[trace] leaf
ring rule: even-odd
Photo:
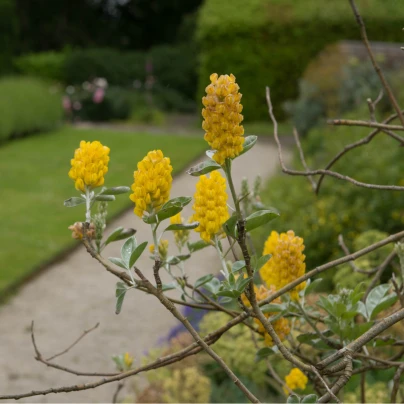
[[[289,404],[295,404],[300,403],[300,400],[298,396],[294,394],[292,395],[290,395],[287,399],[286,403]]]
[[[301,401],[301,403],[317,403],[318,401],[318,396],[314,394],[312,394],[305,396]]]
[[[390,338],[386,340],[379,338],[377,338],[374,340],[375,344],[376,347],[381,346],[385,346],[394,344],[396,341],[395,339],[390,337]]]
[[[129,268],[132,268],[135,263],[139,258],[143,252],[149,242],[146,241],[137,246],[130,256],[129,263]]]
[[[137,246],[137,242],[135,236],[132,236],[126,240],[121,249],[121,255],[122,259],[125,263],[125,264],[128,269],[130,268],[129,264],[130,258],[133,252],[136,248]]]
[[[246,137],[243,145],[243,149],[239,155],[241,155],[247,152],[248,151],[256,144],[258,137],[254,135],[251,135]]]
[[[216,152],[216,150],[207,150],[205,153],[208,158],[213,159],[213,157]]]
[[[216,295],[219,290],[221,285],[220,281],[216,278],[213,277],[210,281],[204,284],[204,288],[211,292],[214,295]]]
[[[98,195],[93,199],[96,201],[103,201],[108,202],[116,200],[114,195]]]
[[[379,304],[390,288],[390,285],[386,284],[382,284],[372,289],[368,295],[365,302],[366,308],[368,314],[368,318],[372,318],[372,314],[377,305]]]
[[[235,239],[237,238],[237,230],[236,226],[237,220],[238,220],[236,215],[232,215],[223,225],[223,230],[224,230],[226,234]]]
[[[266,254],[268,255],[264,255],[257,260],[255,266],[255,271],[259,271],[269,260],[272,256],[272,254]]]
[[[166,261],[168,264],[173,265],[177,265],[179,262],[187,260],[189,257],[190,259],[190,254],[182,254],[184,255],[172,256],[168,257]]]
[[[161,209],[157,214],[157,218],[159,222],[173,216],[182,211],[183,208],[191,202],[192,198],[193,197],[178,197],[170,200],[163,205]]]
[[[255,359],[256,362],[260,361],[265,358],[275,353],[272,348],[266,347],[259,349],[256,354]]]
[[[107,188],[103,190],[98,194],[100,195],[116,195],[130,192],[130,188],[126,186],[117,186],[119,187],[115,187]]]
[[[189,230],[194,229],[199,226],[199,222],[191,222],[193,223],[181,224],[172,224],[165,229],[164,231],[170,231],[185,230]]]
[[[196,281],[194,286],[196,289],[209,282],[213,279],[213,275],[211,274],[209,274],[201,277]]]
[[[127,269],[128,269],[124,261],[120,258],[113,257],[109,257],[108,260],[114,264],[122,268]]]
[[[276,304],[270,303],[261,307],[261,311],[264,313],[270,313],[279,312],[283,312],[285,309],[286,311],[286,306],[283,304]]]
[[[201,163],[200,163],[195,166],[191,167],[186,173],[192,176],[200,176],[216,170],[222,168],[219,164],[212,160],[207,160]]]
[[[244,260],[239,260],[241,261],[235,261],[237,262],[233,263],[231,270],[233,272],[237,272],[244,268],[246,265]]]
[[[116,304],[116,314],[119,314],[121,310],[124,298],[127,291],[128,290],[123,282],[117,282],[116,287],[116,299],[117,297]]]
[[[237,290],[242,293],[247,285],[251,279],[251,277],[245,278],[244,278],[240,276],[240,277],[237,278],[236,287]]]
[[[255,212],[248,217],[247,218],[245,227],[246,231],[250,231],[263,225],[278,217],[279,216],[279,212],[278,212],[274,209],[265,209],[267,210],[262,210]]]
[[[81,204],[83,204],[87,201],[84,198],[80,197],[72,197],[64,201],[64,206],[67,207],[73,207],[77,206]]]
[[[229,297],[235,299],[239,297],[242,293],[238,291],[233,289],[234,290],[222,290],[216,293],[219,296],[224,296]]]
[[[188,242],[187,245],[190,252],[191,253],[195,252],[211,245],[203,240],[199,240],[199,241],[191,243]]]
[[[136,233],[136,230],[132,228],[124,229],[123,227],[119,227],[113,231],[108,237],[104,244],[105,246],[112,242],[128,238]]]
[[[305,296],[307,295],[316,289],[320,284],[322,280],[322,278],[318,278],[313,281],[311,281],[309,285],[305,288],[304,295]]]
[[[173,284],[163,284],[162,287],[162,292],[164,292],[170,290],[176,289],[176,286]]]
[[[397,293],[391,293],[393,294],[384,297],[380,302],[373,310],[371,317],[371,319],[374,319],[381,311],[385,310],[395,304],[398,298],[399,297],[395,294]]]

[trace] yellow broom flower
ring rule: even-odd
[[[129,197],[136,205],[133,212],[141,218],[145,212],[152,213],[157,213],[164,203],[168,201],[172,183],[172,167],[170,163],[170,159],[164,156],[161,150],[155,150],[149,152],[137,165],[138,170],[134,172],[134,182],[131,188],[133,192]]]
[[[272,322],[272,325],[276,333],[282,342],[289,335],[290,331],[289,321],[285,318],[280,318]],[[254,284],[254,290],[256,295],[257,303],[267,298],[270,294],[275,292],[275,287],[271,286],[268,290],[263,284],[258,287]],[[271,348],[274,344],[271,336],[267,333],[263,325],[259,319],[254,318],[254,322],[258,325],[258,332],[264,336],[265,345]],[[248,307],[252,306],[251,305],[244,293],[241,297],[244,304]],[[274,311],[273,313],[264,313],[266,319],[277,314]],[[271,302],[274,304],[280,304],[281,302],[280,296]]]
[[[104,185],[104,176],[108,171],[109,154],[110,150],[107,146],[104,146],[98,141],[89,142],[81,141],[79,148],[75,150],[74,157],[71,161],[71,168],[68,174],[71,179],[75,181],[75,188],[80,191],[85,192],[86,188],[91,189]]]
[[[278,290],[298,278],[304,275],[306,266],[304,262],[305,256],[303,253],[304,248],[303,239],[295,235],[293,231],[279,234],[273,230],[265,243],[263,255],[272,254],[271,259],[261,268],[260,273],[261,277],[268,286],[272,285]],[[306,283],[304,282],[291,290],[290,295],[293,300],[298,300],[298,292],[305,288]]]
[[[304,390],[306,387],[308,380],[307,376],[298,368],[293,368],[288,375],[285,376],[285,382],[288,387],[292,390],[299,389]],[[286,395],[290,395],[289,394],[288,390],[284,387],[284,391]]]
[[[179,248],[182,248],[188,240],[190,231],[185,229],[186,230],[178,230],[174,231],[175,242]],[[178,213],[170,218],[170,223],[173,224],[183,224],[184,222],[182,216],[181,218],[181,213]]]
[[[163,261],[167,258],[168,252],[168,248],[169,244],[168,240],[160,240],[158,248],[159,255],[161,260]],[[149,246],[149,250],[151,254],[154,254],[155,252],[155,246],[156,245],[152,244]]]
[[[194,196],[195,202],[193,206],[195,213],[193,216],[192,220],[199,222],[199,226],[194,230],[200,233],[200,237],[207,242],[210,242],[215,235],[220,232],[222,226],[229,217],[227,205],[226,180],[218,171],[215,171],[210,174],[210,178],[203,174],[196,185],[196,192]]]
[[[243,119],[241,114],[242,108],[241,100],[242,94],[238,92],[239,88],[234,75],[221,75],[220,77],[215,73],[210,76],[211,84],[206,87],[206,96],[201,99],[205,107],[202,111],[202,115],[204,119],[202,126],[206,132],[204,138],[209,143],[210,147],[216,151],[212,158],[219,164],[223,165],[226,158],[235,158],[240,154],[243,148],[244,138],[244,128],[240,124]]]

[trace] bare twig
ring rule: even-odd
[[[118,396],[120,392],[124,386],[124,382],[122,381],[123,382],[119,382],[116,389],[112,399],[112,403],[115,404],[118,402]]]
[[[357,186],[370,189],[374,189],[394,191],[404,191],[404,187],[395,185],[384,185],[365,183],[354,179],[348,176],[332,171],[325,169],[321,169],[308,171],[304,171],[292,170],[287,168],[284,162],[282,151],[282,147],[281,143],[279,139],[278,132],[277,122],[274,116],[273,111],[272,103],[270,97],[270,90],[268,86],[266,89],[266,95],[269,112],[269,114],[274,125],[274,135],[276,143],[277,143],[279,160],[280,162],[282,171],[290,175],[297,176],[309,176],[326,175],[345,181],[349,182]]]
[[[325,388],[326,390],[334,401],[334,402],[339,403],[340,403],[340,401],[330,389],[330,388],[327,383],[314,366],[313,365],[312,370],[313,372],[321,382]]]
[[[393,386],[391,394],[390,402],[392,403],[396,403],[396,399],[397,393],[399,389],[400,385],[400,378],[404,371],[404,364],[400,366],[399,366],[396,371],[393,380]]]
[[[383,73],[381,69],[377,63],[373,53],[368,39],[365,25],[356,5],[354,0],[349,0],[352,9],[357,22],[360,28],[361,35],[374,69],[378,75],[383,86],[394,109],[397,113],[401,123],[404,128],[404,117],[401,111],[397,101]]]
[[[97,329],[100,323],[97,323],[95,326],[87,330],[84,330],[84,331],[81,336],[74,341],[70,346],[61,352],[50,357],[51,358],[46,359],[46,361],[50,361],[56,358],[57,357],[61,356],[66,353],[72,348],[83,338],[88,334],[94,330]]]
[[[389,130],[404,131],[404,127],[399,125],[391,125],[370,121],[355,120],[345,119],[335,119],[331,120],[328,120],[327,123],[336,126],[349,126],[364,127],[375,128],[383,130]]]
[[[306,172],[309,172],[310,170],[307,164],[305,159],[304,154],[300,141],[298,132],[296,128],[294,126],[293,131],[295,142],[299,151],[300,158],[303,166],[305,168]],[[316,188],[316,184],[312,176],[308,176],[309,181],[311,184],[314,191]]]

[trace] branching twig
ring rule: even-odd
[[[307,164],[305,159],[304,154],[300,141],[298,132],[296,128],[294,126],[293,131],[293,133],[296,145],[299,151],[300,158],[303,166],[305,168],[306,172],[309,172],[310,170]],[[313,176],[308,176],[309,181],[311,184],[314,191],[316,188],[316,183],[312,177]]]

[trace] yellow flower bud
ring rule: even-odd
[[[190,231],[185,229],[186,230],[178,230],[174,231],[174,233],[175,241],[178,247],[181,248],[185,245],[189,238],[189,235]],[[181,216],[181,212],[170,218],[170,223],[173,224],[183,224],[184,222]]]
[[[145,212],[152,213],[156,213],[161,209],[162,205],[168,201],[172,183],[172,167],[170,163],[170,159],[164,156],[161,150],[155,150],[149,152],[145,158],[137,164],[138,170],[134,172],[134,182],[131,188],[133,192],[129,197],[136,205],[133,212],[141,218]]]
[[[308,380],[307,376],[298,368],[293,368],[287,376],[285,376],[285,382],[288,387],[292,390],[299,389],[304,390],[306,387]],[[288,389],[284,388],[285,395],[289,395]]]
[[[204,138],[208,143],[212,149],[216,150],[213,159],[222,166],[227,158],[235,158],[240,154],[243,148],[244,138],[244,128],[240,124],[244,117],[239,113],[243,110],[240,102],[242,95],[238,92],[239,88],[235,81],[236,79],[234,75],[221,75],[220,77],[215,73],[210,76],[211,84],[206,87],[207,96],[203,97],[202,102],[205,107],[202,111],[202,115],[204,119],[202,126],[206,132]]]
[[[71,168],[68,174],[71,179],[75,181],[75,186],[77,190],[84,192],[86,188],[91,189],[104,185],[104,176],[108,171],[109,154],[110,150],[107,146],[104,146],[98,141],[89,142],[81,141],[79,148],[75,150],[74,157],[71,161]]]
[[[196,185],[196,192],[194,195],[195,202],[193,206],[194,214],[192,218],[193,221],[199,221],[199,226],[194,230],[200,233],[200,237],[207,242],[210,242],[214,236],[220,232],[223,224],[229,217],[229,215],[226,202],[228,197],[226,191],[226,179],[217,171],[215,171],[210,174],[210,178],[203,174]]]
[[[160,240],[158,248],[159,255],[161,260],[163,261],[167,258],[168,252],[168,248],[169,244],[168,240]],[[150,253],[154,254],[155,252],[155,245],[153,244],[152,243],[149,247],[149,249]]]
[[[126,369],[130,369],[133,363],[133,358],[127,351],[124,355],[124,360],[125,366],[128,368]]]
[[[293,231],[289,231],[286,233],[279,234],[273,230],[265,243],[263,255],[272,254],[271,259],[261,268],[260,273],[261,277],[268,286],[272,285],[278,290],[298,278],[304,275],[306,266],[304,262],[306,256],[303,254],[304,248],[303,239],[295,235]],[[305,281],[290,291],[291,299],[298,300],[298,292],[305,288],[306,283]]]

